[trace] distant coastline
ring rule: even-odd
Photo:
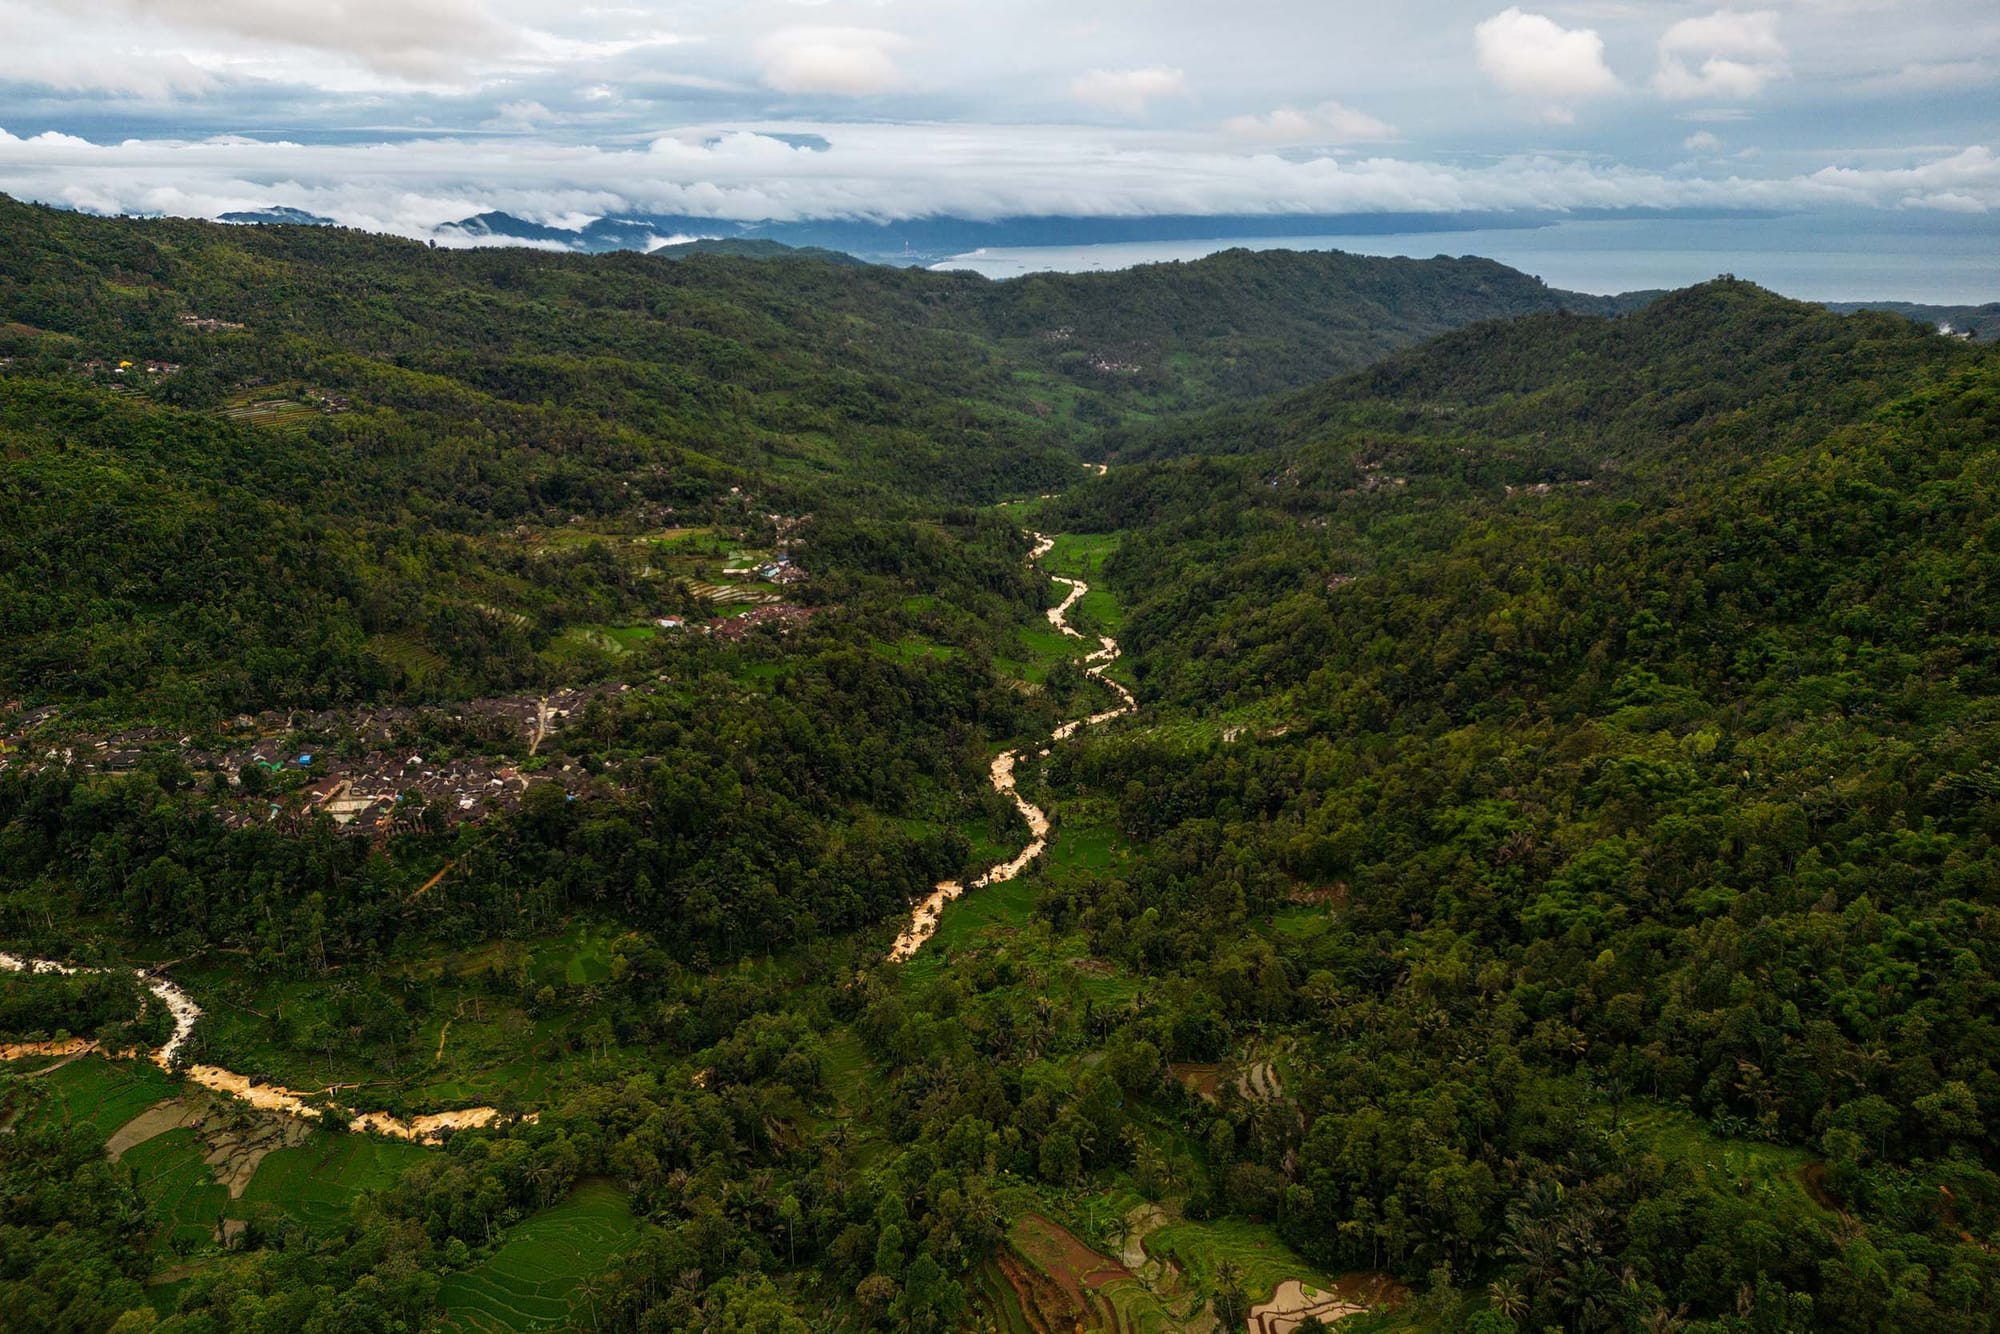
[[[1427,258],[1438,255],[1481,255],[1539,277],[1553,287],[1596,294],[1682,287],[1729,272],[1796,299],[1836,302],[1896,301],[1955,306],[2000,302],[2000,219],[1886,213],[1874,214],[1587,219],[1452,230],[1359,231],[1291,236],[1245,236],[1069,245],[986,247],[931,264],[937,270],[970,270],[1001,279],[1042,271],[1085,272],[1194,259],[1228,249],[1336,249],[1367,255]]]

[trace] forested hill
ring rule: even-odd
[[[1957,342],[1899,316],[1866,311],[1841,316],[1818,305],[1789,301],[1742,281],[1720,279],[1671,294],[1618,318],[1580,317],[1564,312],[1473,325],[1389,357],[1365,370],[1250,407],[1131,427],[1106,436],[1105,449],[1121,461],[1195,453],[1224,454],[1297,445],[1361,429],[1428,435],[1461,434],[1567,442],[1602,455],[1627,437],[1677,438],[1731,419],[1780,427],[1845,420],[1899,386],[1914,369],[1971,355]]]
[[[1326,896],[1339,910],[1270,943],[1283,977],[1306,989],[1278,1007],[1296,1040],[1304,1132],[1265,1164],[1286,1238],[1334,1268],[1401,1253],[1400,1274],[1429,1277],[1443,1329],[1988,1331],[2000,1306],[2000,1068],[1992,1025],[2000,959],[1996,744],[2000,744],[2000,356],[1887,317],[1837,317],[1736,284],[1716,284],[1611,323],[1550,317],[1472,330],[1175,446],[1241,450],[1119,467],[1065,499],[1052,522],[1101,531],[1142,712],[1161,726],[1087,738],[1060,769],[1083,793],[1120,804],[1120,832],[1155,849],[1128,887],[1064,904],[1108,958],[1210,982],[1274,966],[1223,942]],[[1486,1285],[1476,1299],[1451,1282],[1470,1271]]]
[[[1564,293],[1486,259],[1385,260],[1331,252],[1233,251],[1196,262],[1089,275],[1039,275],[1015,281],[832,261],[806,252],[748,257],[697,246],[678,259],[625,254],[585,257],[522,249],[447,251],[333,227],[237,227],[169,220],[106,219],[0,201],[0,321],[85,337],[98,353],[187,358],[174,321],[183,312],[245,325],[263,336],[332,341],[343,350],[452,374],[456,351],[517,396],[565,398],[559,377],[523,373],[520,356],[610,357],[676,367],[682,378],[770,377],[769,358],[789,361],[802,405],[839,411],[874,378],[924,385],[1086,434],[1121,411],[1181,409],[1308,384],[1466,322],[1560,308],[1608,311],[1619,300]]]
[[[558,662],[575,636],[691,610],[643,556],[626,565],[571,538],[607,538],[630,553],[645,534],[783,514],[935,516],[942,508],[1058,489],[1074,479],[1105,423],[1307,382],[1470,320],[1600,301],[1565,296],[1486,260],[1405,261],[1241,251],[1186,265],[1003,283],[790,253],[578,256],[522,249],[452,252],[344,229],[99,218],[0,201],[0,419],[13,482],[0,496],[0,698],[172,719],[357,700],[442,697],[559,683],[603,664]]]
[[[1930,326],[1947,326],[1956,335],[1982,342],[2000,342],[2000,302],[1990,302],[1979,305],[1932,305],[1894,301],[1830,302],[1828,308],[1842,312],[1869,309],[1891,312]]]

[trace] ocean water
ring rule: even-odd
[[[974,270],[999,279],[1040,271],[1082,272],[1198,258],[1228,248],[1323,250],[1419,258],[1478,254],[1540,277],[1553,287],[1598,294],[1685,286],[1728,273],[1798,299],[1832,301],[1894,300],[1949,305],[2000,301],[2000,217],[1882,214],[1565,221],[1542,227],[1372,235],[1339,235],[984,249],[953,257],[932,267]]]

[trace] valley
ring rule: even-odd
[[[1176,266],[995,282],[786,253],[449,252],[343,229],[96,218],[0,201],[0,1141],[0,1327],[88,1331],[1148,1331],[1895,1331],[1978,1334],[2000,1306],[1995,1046],[2000,370],[1993,348],[1881,313],[1836,314],[1727,279],[1633,301],[1578,299],[1488,262],[1235,252]]]

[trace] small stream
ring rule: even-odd
[[[1045,851],[1049,824],[1046,814],[1019,794],[1013,774],[1020,751],[1010,749],[996,756],[991,765],[991,782],[996,791],[1012,799],[1030,829],[1032,840],[1015,858],[992,867],[967,884],[949,880],[938,883],[930,894],[914,906],[909,924],[900,932],[886,958],[893,963],[912,958],[937,931],[943,907],[968,891],[1013,880]],[[1082,727],[1096,725],[1135,711],[1137,702],[1127,688],[1104,674],[1121,653],[1117,642],[1109,636],[1099,636],[1100,647],[1086,655],[1086,673],[1112,689],[1122,701],[1116,708],[1060,724],[1051,734],[1050,743],[1066,740]],[[1045,612],[1051,624],[1067,636],[1083,640],[1084,636],[1067,622],[1067,613],[1090,589],[1085,581],[1051,574],[1051,579],[1070,590],[1059,604]],[[1034,542],[1029,559],[1036,562],[1051,550],[1055,540],[1039,533],[1029,533]],[[1044,746],[1037,754],[1047,756],[1050,750]]]
[[[315,1119],[335,1089],[306,1092],[255,1082],[248,1077],[216,1065],[192,1065],[183,1072],[190,1081],[204,1088],[240,1099],[259,1109]],[[485,1107],[438,1113],[404,1120],[379,1112],[361,1112],[339,1106],[355,1132],[365,1131],[423,1143],[438,1143],[445,1130],[487,1125],[501,1116],[497,1109]],[[151,1061],[169,1070],[203,1013],[199,1005],[175,982],[147,969],[134,969],[133,973],[173,1018],[174,1028],[169,1040],[150,1054]],[[96,1048],[97,1044],[82,1038],[59,1042],[0,1044],[0,1061],[43,1056],[75,1056]],[[51,960],[29,959],[0,951],[0,971],[61,974],[106,973],[118,970],[79,968]],[[128,1058],[137,1052],[107,1053]]]

